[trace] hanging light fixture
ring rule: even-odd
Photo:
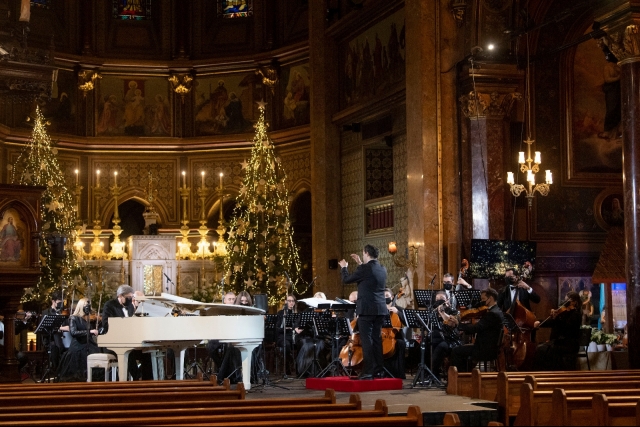
[[[550,170],[545,170],[545,182],[536,183],[536,174],[540,171],[541,159],[541,151],[534,151],[534,157],[531,156],[532,146],[535,142],[531,136],[531,101],[530,78],[529,36],[527,33],[527,55],[526,78],[526,116],[527,138],[523,141],[527,146],[526,159],[524,150],[519,152],[518,161],[520,165],[520,171],[526,175],[526,185],[516,183],[513,172],[507,172],[507,182],[510,186],[510,190],[514,197],[518,197],[523,191],[528,201],[528,207],[531,208],[536,191],[543,196],[547,196],[550,190],[550,185],[553,183],[552,178],[552,174]]]

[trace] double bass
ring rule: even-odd
[[[511,341],[511,364],[517,368],[521,368],[526,360],[532,360],[535,353],[536,345],[532,340],[531,333],[534,329],[537,319],[534,313],[529,310],[520,302],[518,292],[507,313],[511,315],[515,323],[516,327],[512,332]],[[525,265],[525,273],[521,278],[530,278],[531,270],[531,265],[528,261]]]

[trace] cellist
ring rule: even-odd
[[[389,288],[385,288],[385,301],[391,318],[392,328],[382,328],[383,342],[383,348],[384,366],[387,372],[395,378],[405,379],[405,354],[406,344],[401,321],[402,316],[400,314],[403,309],[395,305],[396,299]],[[385,339],[395,339],[394,349],[392,354],[384,354]]]

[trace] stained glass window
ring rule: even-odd
[[[51,8],[50,7],[51,0],[30,0],[31,6],[36,7],[47,9]]]
[[[232,18],[245,17],[252,16],[253,12],[253,0],[218,0],[218,16],[225,18]]]
[[[151,0],[113,0],[113,16],[115,19],[128,20],[145,20],[151,18]]]

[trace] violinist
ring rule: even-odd
[[[445,273],[442,281],[443,287],[445,294],[445,298],[449,303],[450,307],[456,310],[457,308],[457,300],[454,294],[453,285],[454,280],[453,275],[449,273]]]
[[[62,332],[69,332],[69,319],[65,319],[63,324],[58,331],[54,332],[51,336],[51,341],[49,341],[49,334],[42,334],[43,343],[44,347],[48,349],[50,361],[52,369],[57,369],[62,353],[66,350],[62,340]],[[60,292],[54,291],[51,295],[51,306],[42,312],[42,315],[53,316],[60,316],[63,306],[62,298]]]
[[[445,357],[450,355],[451,349],[461,345],[458,335],[457,329],[459,312],[451,307],[446,300],[446,295],[444,291],[436,292],[434,308],[438,317],[439,322],[431,326],[432,372],[440,379],[444,379],[445,373],[441,371]]]
[[[500,293],[498,297],[497,303],[500,309],[504,312],[506,312],[510,309],[513,302],[517,297],[522,305],[528,310],[531,311],[531,302],[536,303],[540,302],[540,296],[527,284],[516,275],[516,270],[513,268],[508,268],[505,272],[505,283],[506,285]]]
[[[317,357],[321,369],[325,369],[329,348],[325,339],[329,338],[323,335],[316,335],[315,325],[311,323],[301,324],[299,318],[292,324],[296,339],[293,340],[298,351],[296,359],[296,369],[302,378],[314,373],[309,370]],[[322,292],[316,292],[313,297],[320,300],[326,300],[326,295]],[[289,305],[292,297],[290,295],[287,299]],[[316,311],[310,306],[307,311]]]
[[[537,346],[535,357],[535,370],[558,370],[568,368],[572,368],[574,366],[564,366],[565,357],[574,355],[578,352],[579,346],[579,340],[582,317],[581,308],[582,301],[578,293],[574,291],[569,291],[566,296],[565,302],[558,310],[551,310],[550,316],[542,322],[536,320],[535,327],[551,327],[550,341]],[[573,357],[570,363],[573,363]]]
[[[498,342],[503,326],[504,317],[497,305],[498,292],[491,288],[487,288],[481,292],[481,302],[489,308],[476,324],[459,324],[459,329],[468,334],[476,334],[476,338],[474,344],[463,345],[452,349],[451,353],[452,365],[456,366],[459,372],[465,372],[473,368],[473,366],[467,367],[467,361],[470,356],[474,365],[479,361],[492,360],[496,359],[498,352]]]
[[[280,348],[287,352],[287,361],[292,362],[294,353],[293,351],[295,339],[295,334],[299,334],[303,331],[301,328],[288,326],[283,329],[283,324],[285,321],[285,315],[288,316],[297,312],[296,302],[296,297],[293,295],[287,295],[286,301],[282,310],[277,311],[276,330],[276,345]],[[290,367],[286,366],[287,371],[290,371]],[[292,372],[286,372],[288,376]]]
[[[358,319],[358,325],[364,358],[363,363],[363,370],[358,379],[372,380],[375,375],[382,375],[384,371],[382,350],[381,331],[385,315],[389,312],[385,303],[384,291],[387,277],[387,271],[378,261],[379,249],[368,244],[363,247],[362,260],[358,254],[351,254],[351,258],[359,265],[353,274],[349,274],[347,261],[343,259],[339,262],[343,284],[358,283],[358,296],[356,312]]]
[[[383,341],[385,331],[391,339],[395,339],[395,347],[392,355],[384,358],[384,368],[395,378],[405,379],[405,355],[406,343],[400,320],[403,316],[401,314],[403,309],[396,306],[396,299],[389,288],[385,288],[385,300],[392,322],[392,328],[383,328]],[[384,329],[390,329],[386,332]]]

